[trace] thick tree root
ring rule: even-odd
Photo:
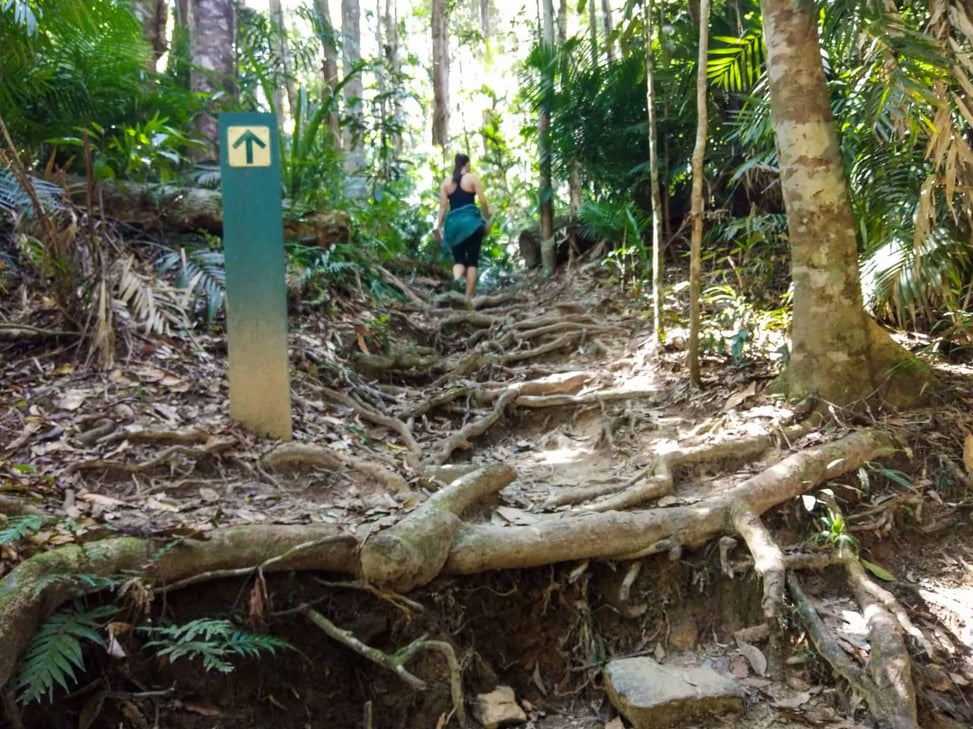
[[[404,665],[420,650],[435,650],[442,653],[446,660],[449,672],[449,680],[455,715],[459,726],[465,728],[467,724],[462,688],[460,667],[452,646],[446,642],[420,638],[392,654],[385,653],[360,641],[349,631],[339,628],[319,612],[305,605],[301,607],[301,612],[315,625],[331,637],[370,661],[391,671],[416,690],[424,690],[428,687],[425,682],[407,670]]]
[[[432,496],[421,506],[390,528],[368,538],[361,548],[361,571],[366,580],[382,588],[405,592],[428,583],[439,574],[452,546],[455,535],[461,524],[459,517],[469,506],[502,489],[514,480],[516,474],[513,468],[502,464],[481,469],[462,477]]]
[[[763,472],[730,489],[689,506],[677,506],[635,513],[615,512],[556,515],[527,526],[462,525],[444,569],[449,574],[472,574],[490,570],[533,567],[568,560],[633,558],[684,546],[697,547],[724,532],[732,531],[732,508],[745,505],[758,515],[777,505],[806,492],[825,481],[856,470],[862,465],[894,450],[895,444],[886,432],[875,430],[853,432],[842,439],[791,455]]]
[[[897,625],[884,608],[875,609],[876,603],[868,596],[862,605],[867,617],[871,650],[867,671],[860,668],[830,636],[826,627],[815,611],[794,573],[788,573],[787,584],[796,608],[816,648],[838,675],[848,681],[857,692],[865,698],[871,712],[881,725],[893,729],[918,729],[917,712],[911,674],[911,663],[905,651]]]

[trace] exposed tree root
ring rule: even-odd
[[[773,434],[737,439],[679,449],[671,444],[663,444],[664,451],[660,452],[651,467],[624,484],[607,484],[577,488],[553,494],[543,503],[546,508],[553,508],[564,505],[583,503],[599,497],[605,497],[586,505],[586,510],[603,511],[626,509],[672,493],[674,472],[677,468],[691,465],[724,461],[735,462],[754,459],[775,444],[776,440]],[[787,430],[786,437],[791,439],[801,434],[806,428],[799,426]],[[591,397],[603,398],[607,393],[592,393]],[[523,401],[518,398],[517,405]]]
[[[425,682],[407,670],[404,665],[420,650],[435,650],[443,654],[447,662],[451,692],[455,714],[459,727],[467,727],[467,721],[463,699],[460,667],[452,646],[446,642],[421,638],[414,641],[392,654],[385,653],[360,641],[349,631],[339,628],[323,615],[307,606],[303,606],[301,612],[314,624],[330,637],[371,661],[393,672],[414,689],[424,690],[428,687]]]
[[[409,452],[409,465],[415,468],[422,454],[422,449],[416,441],[408,425],[397,418],[384,414],[357,400],[354,396],[345,394],[323,386],[318,388],[322,395],[333,402],[338,403],[357,412],[365,420],[387,428],[398,434]]]
[[[658,392],[654,390],[616,390],[612,389],[593,392],[581,395],[534,395],[522,394],[517,397],[515,403],[518,407],[539,408],[570,406],[574,407],[630,400],[638,400],[647,402],[654,405],[657,401]]]
[[[82,470],[117,470],[132,473],[140,473],[152,470],[160,466],[171,463],[177,456],[189,456],[195,461],[202,457],[228,450],[238,444],[238,438],[232,437],[215,438],[200,448],[192,448],[182,445],[173,446],[165,450],[154,458],[143,462],[134,462],[96,459],[87,461],[75,461],[65,469],[65,475]]]
[[[911,674],[911,664],[905,652],[897,626],[884,608],[873,609],[875,602],[869,598],[863,606],[869,629],[869,640],[872,650],[867,671],[860,669],[829,634],[827,628],[818,616],[794,573],[787,573],[787,584],[798,612],[816,648],[838,675],[846,680],[866,701],[873,715],[881,725],[894,729],[918,729],[917,712]]]
[[[364,459],[321,446],[307,443],[287,442],[277,446],[263,457],[263,464],[274,470],[289,470],[305,468],[317,468],[336,472],[344,468],[352,468],[377,481],[393,492],[400,495],[411,494],[411,489],[408,483],[403,477],[372,460]]]
[[[871,429],[852,433],[839,440],[794,454],[734,487],[689,506],[677,506],[634,513],[620,512],[561,514],[540,520],[529,526],[462,525],[443,571],[452,574],[471,574],[489,570],[533,567],[561,561],[597,558],[633,558],[684,546],[697,547],[724,532],[733,531],[731,508],[745,503],[758,516],[774,506],[806,492],[824,481],[855,470],[868,461],[893,451],[896,445],[886,432]]]
[[[491,411],[485,416],[469,423],[458,431],[447,438],[431,457],[431,465],[440,465],[446,462],[455,450],[471,448],[470,439],[483,434],[502,418],[507,407],[518,397],[517,389],[511,389],[499,398]]]
[[[418,508],[390,528],[369,537],[361,548],[361,571],[366,580],[383,588],[406,592],[429,582],[439,574],[452,546],[455,535],[461,524],[459,517],[464,510],[484,497],[500,490],[514,480],[516,473],[510,466],[496,465],[480,469],[462,477],[432,496]]]

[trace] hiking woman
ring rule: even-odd
[[[466,301],[471,301],[476,287],[478,261],[486,227],[486,221],[489,217],[489,205],[480,180],[469,171],[470,159],[468,155],[460,153],[455,155],[453,174],[441,184],[439,212],[434,236],[443,241],[444,249],[450,249],[454,259],[453,272],[454,286],[460,288],[465,284]],[[474,203],[479,201],[479,209]]]

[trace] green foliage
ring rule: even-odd
[[[766,310],[756,307],[743,295],[730,285],[717,285],[704,290],[701,297],[704,305],[716,313],[704,321],[700,341],[701,351],[730,356],[734,364],[739,364],[746,359],[755,357],[772,358],[776,355],[784,355],[786,350],[782,347],[783,334],[790,328],[790,311],[785,308]]]
[[[331,288],[348,290],[358,282],[358,271],[362,263],[362,253],[352,244],[338,244],[323,250],[319,247],[299,244],[287,244],[285,248],[288,262],[287,283],[289,291],[308,305],[318,305],[331,299]]]
[[[847,532],[847,523],[839,511],[832,507],[833,495],[829,490],[824,490],[822,499],[809,495],[804,495],[803,499],[805,508],[809,512],[815,510],[819,506],[823,506],[825,510],[824,514],[818,518],[819,529],[812,536],[812,541],[835,547],[841,555],[849,551],[857,557],[859,546],[858,540],[852,535]]]
[[[707,78],[710,83],[727,90],[745,92],[754,86],[762,73],[765,60],[765,52],[762,33],[760,27],[750,30],[741,38],[716,35],[711,39],[713,45],[709,50],[707,65]]]
[[[228,620],[203,618],[180,625],[153,627],[142,627],[137,630],[150,638],[144,647],[156,649],[157,655],[167,657],[173,661],[183,658],[201,659],[205,670],[227,673],[234,671],[233,658],[255,658],[264,653],[275,654],[278,649],[296,650],[289,642],[272,636],[253,633],[239,628]]]
[[[40,530],[43,524],[43,519],[38,516],[27,515],[29,516],[13,516],[7,517],[5,523],[0,520],[0,545],[18,541]]]
[[[113,589],[118,586],[118,582],[115,578],[86,573],[55,573],[40,577],[35,584],[34,593],[39,595],[52,586],[71,587],[76,594],[90,593]]]
[[[578,210],[580,229],[585,236],[593,239],[609,241],[612,247],[604,262],[615,269],[624,287],[631,286],[637,296],[641,290],[642,284],[651,277],[651,263],[643,239],[643,234],[651,222],[651,217],[641,214],[631,200],[614,204],[588,202]]]
[[[189,137],[168,123],[169,119],[161,117],[158,111],[147,121],[106,130],[94,121],[86,131],[93,154],[94,176],[98,179],[111,179],[120,178],[133,181],[170,183],[178,180],[181,171],[190,164],[189,155],[192,149],[201,147],[204,143]],[[50,139],[46,141],[66,147],[75,147],[81,154],[84,144],[83,137],[69,136]]]
[[[182,291],[185,308],[192,312],[203,312],[206,324],[211,324],[215,319],[225,300],[226,283],[223,251],[202,245],[190,245],[172,249],[164,249],[156,258],[156,269],[160,275],[174,274],[176,287]]]
[[[100,644],[102,640],[98,632],[101,621],[118,611],[114,606],[103,606],[85,611],[77,602],[73,607],[56,613],[43,622],[33,637],[21,661],[14,685],[21,703],[31,703],[45,696],[52,697],[56,685],[65,690],[75,681],[77,671],[83,669],[82,640]]]

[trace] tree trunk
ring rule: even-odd
[[[386,37],[385,42],[385,54],[391,90],[393,88],[391,110],[394,122],[391,141],[392,151],[397,160],[402,153],[402,135],[398,126],[399,122],[403,117],[402,105],[400,95],[394,91],[400,83],[401,69],[401,60],[399,46],[399,38],[397,5],[395,0],[385,0],[385,8],[384,17]]]
[[[321,26],[321,40],[323,52],[323,63],[322,67],[323,85],[322,103],[329,105],[330,109],[328,116],[328,128],[332,137],[332,147],[338,150],[341,146],[341,134],[339,122],[337,98],[338,68],[336,37],[335,27],[332,21],[328,0],[316,0],[316,6]]]
[[[159,59],[167,49],[166,34],[166,29],[168,18],[168,6],[165,0],[139,0],[132,5],[133,13],[143,26],[143,37],[151,49],[150,63],[148,69],[150,73],[156,73],[157,65]]]
[[[610,64],[614,63],[615,57],[612,38],[613,28],[612,12],[610,0],[601,0],[602,7],[604,30],[606,52],[608,61]],[[589,0],[593,4],[595,0]]]
[[[820,54],[816,10],[801,0],[761,0],[771,95],[772,115],[779,155],[781,180],[790,237],[794,293],[791,357],[782,384],[791,397],[813,395],[845,406],[875,395],[902,407],[916,401],[932,373],[895,343],[865,314],[859,277],[856,230]]]
[[[545,68],[542,82],[545,90],[539,117],[539,161],[540,165],[539,198],[542,257],[543,268],[546,275],[552,275],[556,267],[556,251],[554,243],[552,166],[550,136],[550,97],[553,93],[553,80],[550,76],[550,71]],[[553,52],[555,36],[555,29],[553,0],[542,0],[542,43]]]
[[[271,30],[271,46],[279,64],[278,72],[286,77],[287,73],[286,63],[284,61],[285,31],[283,17],[282,0],[269,0],[269,7],[270,19],[274,26]],[[285,83],[275,83],[273,91],[273,110],[278,114],[278,119],[283,120],[284,116],[284,101]],[[291,115],[295,111],[292,103],[291,108]]]
[[[364,165],[364,155],[362,133],[364,123],[362,99],[363,95],[363,84],[359,67],[361,59],[360,9],[358,0],[342,0],[342,30],[343,34],[342,53],[343,72],[346,80],[344,91],[347,119],[344,128],[345,170],[350,175],[356,175]]]
[[[192,0],[191,51],[191,89],[195,92],[211,96],[219,91],[224,91],[228,96],[235,97],[235,62],[233,49],[235,45],[235,18],[233,4],[228,0]],[[211,104],[208,111],[200,116],[197,123],[199,132],[209,143],[209,151],[203,155],[219,158],[219,126],[215,113],[220,111]]]
[[[598,39],[598,31],[597,12],[595,2],[591,1],[588,4],[588,24],[589,40],[591,48],[591,57],[593,66],[597,66],[599,54]]]
[[[706,67],[708,44],[709,0],[700,0],[699,35],[696,94],[697,108],[697,129],[692,161],[691,217],[693,221],[690,263],[690,330],[688,354],[690,381],[697,386],[701,385],[699,357],[700,305],[701,287],[701,246],[703,231],[703,214],[704,210],[703,185],[704,159],[707,135],[707,100]]]
[[[653,330],[656,343],[661,339],[663,333],[662,314],[663,263],[661,229],[663,211],[660,194],[657,134],[655,110],[653,40],[652,24],[653,6],[652,0],[643,0],[644,20],[647,106],[648,122],[648,136],[652,221]]]
[[[431,22],[433,61],[433,101],[432,144],[445,148],[449,138],[449,64],[448,41],[448,9],[447,0],[433,0]]]

